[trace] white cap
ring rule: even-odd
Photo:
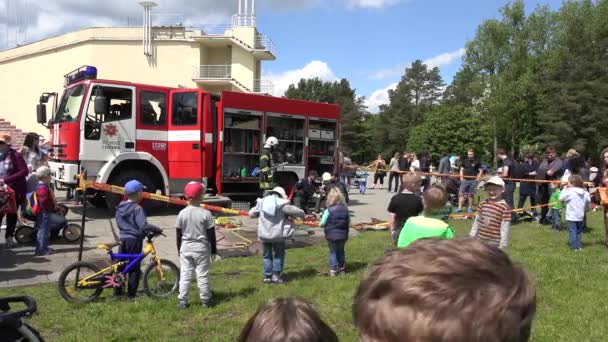
[[[287,196],[285,190],[281,187],[274,187],[276,188],[272,189],[272,192],[276,193],[281,197],[284,199],[287,199]]]
[[[494,176],[485,182],[485,186],[492,184],[505,188],[505,184],[503,180],[499,177],[498,176]]]
[[[333,179],[331,178],[333,178],[331,174],[327,172],[323,173],[322,177],[322,181],[324,182],[328,182],[329,181]]]
[[[36,171],[36,176],[39,178],[47,177],[51,175],[51,171],[49,167],[45,166],[40,166]]]

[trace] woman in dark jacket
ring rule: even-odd
[[[12,139],[9,133],[0,133],[0,186],[8,185],[15,193],[15,198],[18,211],[20,209],[25,198],[26,186],[26,177],[28,173],[28,169],[25,161],[21,154],[14,150],[10,145]],[[17,212],[10,214],[6,214],[6,232],[5,236],[7,247],[12,247],[15,245],[14,234],[17,222]],[[4,217],[4,214],[0,214],[0,223]]]
[[[349,225],[350,221],[349,212],[342,194],[337,188],[332,188],[328,194],[326,204],[327,208],[324,212],[321,219],[320,226],[324,228],[326,240],[328,241],[329,253],[330,275],[333,277],[340,273],[345,272],[345,244],[348,238],[349,232]]]
[[[605,148],[600,155],[600,165],[599,172],[594,180],[594,184],[596,188],[603,187],[607,187],[604,183],[605,178],[608,177],[608,148]],[[605,245],[608,249],[608,204],[601,204],[601,199],[597,190],[596,190],[594,194],[593,198],[595,198],[597,203],[602,205],[604,210],[604,224],[605,232],[606,236]]]

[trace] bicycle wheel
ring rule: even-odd
[[[24,225],[17,228],[15,232],[15,238],[18,243],[23,244],[32,244],[35,238],[36,233],[36,229],[33,227]]]
[[[82,229],[80,225],[71,223],[66,226],[62,231],[62,235],[65,241],[71,243],[79,241],[80,237],[81,237]]]
[[[77,262],[68,266],[60,275],[58,282],[59,293],[63,299],[69,302],[76,302],[87,303],[93,301],[100,295],[103,290],[103,281],[100,281],[98,286],[93,286],[85,288],[79,287],[76,286],[77,282],[100,271],[99,267],[91,263],[85,262]]]
[[[160,298],[164,298],[176,293],[179,287],[179,278],[180,272],[178,267],[172,262],[168,260],[162,260],[160,261],[164,279],[162,279],[158,270],[156,262],[150,263],[146,268],[143,281],[144,289],[148,296]]]

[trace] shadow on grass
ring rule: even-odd
[[[293,281],[298,280],[315,277],[315,276],[319,275],[319,271],[313,268],[309,268],[301,270],[292,272],[287,272],[283,275],[287,281]]]
[[[220,303],[230,302],[235,299],[242,297],[248,297],[252,295],[257,292],[257,289],[253,287],[247,287],[238,291],[234,291],[226,292],[213,290],[213,296],[216,301]]]

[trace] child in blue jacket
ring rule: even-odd
[[[116,208],[115,218],[119,230],[120,244],[120,254],[137,254],[142,253],[144,239],[149,232],[158,233],[163,232],[160,228],[148,223],[146,215],[143,209],[139,204],[142,200],[142,191],[146,188],[143,184],[135,179],[125,183],[124,190],[127,199],[121,202]],[[139,267],[134,267],[128,274],[128,296],[131,300],[136,297],[141,271]],[[116,288],[115,295],[122,295],[122,288]]]
[[[337,188],[332,188],[328,194],[326,202],[327,208],[324,212],[321,219],[320,226],[324,228],[326,240],[328,241],[329,253],[330,276],[334,277],[340,273],[345,273],[345,245],[348,238],[350,221],[349,212],[342,194]]]

